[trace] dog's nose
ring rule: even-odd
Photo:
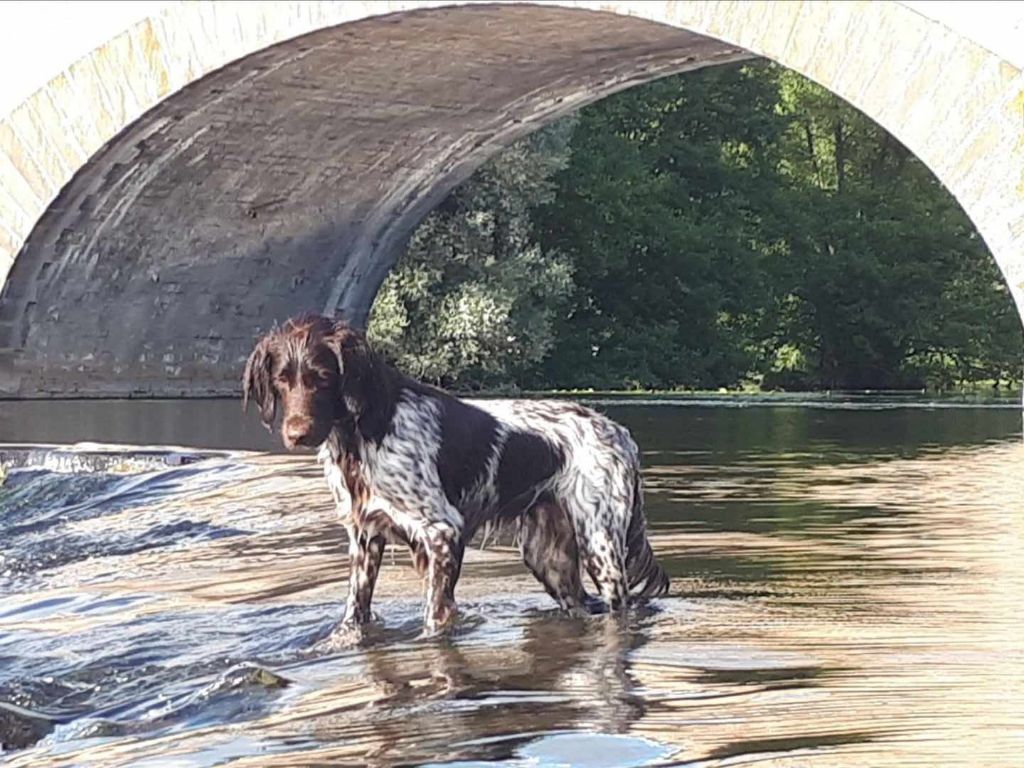
[[[303,418],[293,417],[288,419],[284,425],[283,431],[287,442],[291,445],[299,445],[309,434],[311,426],[311,420]]]

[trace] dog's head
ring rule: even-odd
[[[314,447],[326,440],[332,428],[348,416],[358,417],[371,390],[373,360],[363,335],[342,322],[314,315],[292,319],[259,339],[247,362],[243,376],[243,408],[247,408],[250,399],[258,405],[263,423],[272,431],[278,407],[282,410],[281,435],[285,448]]]

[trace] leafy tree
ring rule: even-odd
[[[581,112],[573,137],[570,165],[558,175],[558,194],[537,215],[541,243],[569,254],[576,268],[576,286],[572,306],[560,325],[558,341],[539,378],[562,386],[718,386],[737,382],[755,361],[750,329],[757,325],[766,298],[759,276],[757,238],[765,236],[760,210],[769,205],[777,180],[773,147],[785,125],[773,111],[778,91],[773,77],[761,77],[754,69],[731,67],[714,69],[695,79],[671,78],[633,89]]]
[[[783,256],[768,266],[776,299],[775,344],[795,353],[796,369],[776,365],[766,379],[803,387],[873,388],[933,385],[947,386],[960,381],[1019,378],[1022,346],[1020,324],[1007,289],[992,258],[969,220],[934,175],[889,133],[831,93],[792,72],[780,70],[780,111],[792,121],[782,141],[783,170],[788,182],[788,194],[780,199],[792,224]]]
[[[534,134],[509,148],[457,189],[415,231],[407,253],[385,281],[374,304],[368,330],[375,343],[409,373],[419,378],[465,389],[513,385],[524,370],[542,361],[554,343],[553,319],[572,287],[572,263],[557,251],[542,249],[532,236],[531,208],[549,200],[555,192],[551,177],[567,160],[572,121],[565,121]]]
[[[931,172],[890,134],[834,95],[791,71],[763,62],[719,67],[657,81],[616,95],[514,145],[458,189],[416,231],[408,253],[383,286],[371,317],[370,334],[412,374],[463,389],[495,387],[720,387],[752,382],[783,388],[871,388],[941,386],[977,381],[1020,381],[1024,334],[1004,280],[970,221]]]

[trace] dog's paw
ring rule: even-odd
[[[366,634],[363,625],[353,622],[342,622],[333,629],[330,634],[323,638],[315,644],[312,650],[316,653],[330,653],[348,649],[358,646],[365,638]]]

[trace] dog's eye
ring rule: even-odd
[[[328,371],[321,369],[315,369],[311,368],[303,371],[302,378],[304,385],[308,387],[315,387],[329,380],[330,376]]]
[[[330,378],[327,372],[322,370],[312,370],[307,375],[307,381],[314,386],[324,383]]]

